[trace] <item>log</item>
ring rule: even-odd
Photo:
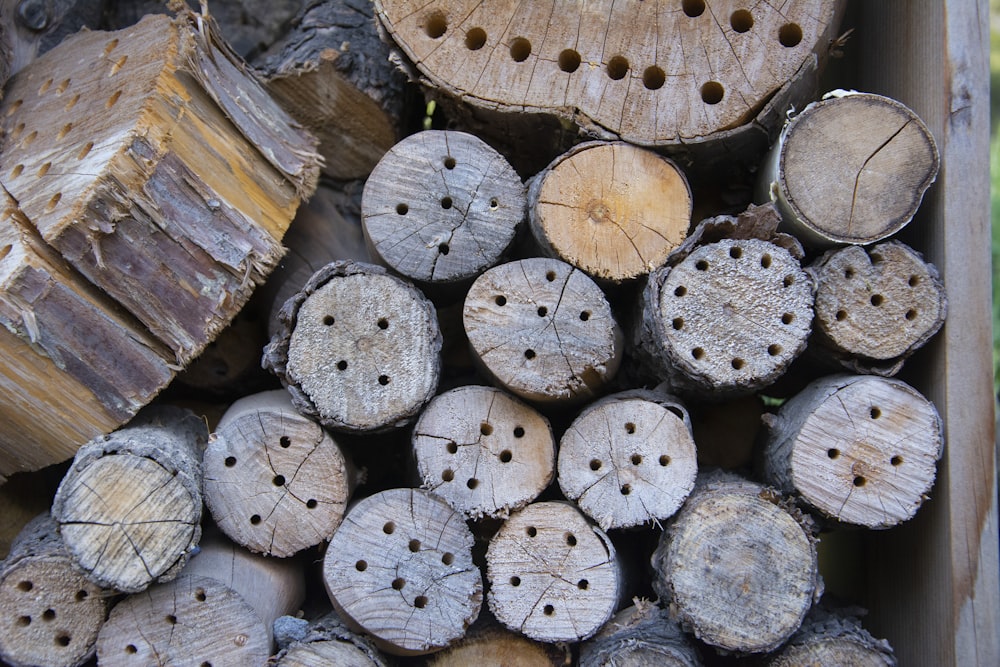
[[[532,639],[544,642],[577,642],[592,636],[611,618],[624,594],[624,577],[615,548],[606,534],[591,522],[571,503],[564,501],[546,501],[533,503],[511,515],[490,542],[486,556],[486,575],[490,585],[488,595],[489,609],[503,625]]]
[[[526,217],[526,189],[519,176],[502,156],[478,137],[463,132],[428,130],[410,136],[393,146],[378,162],[365,184],[362,202],[362,217],[365,235],[373,254],[380,262],[429,289],[449,285],[465,287],[482,272],[498,263],[510,249],[518,229]]]
[[[764,457],[764,473],[769,482],[787,493],[795,493],[807,504],[825,516],[843,523],[875,528],[889,528],[912,518],[928,495],[936,475],[936,466],[944,446],[942,421],[934,405],[910,385],[892,378],[838,374],[815,380],[784,404],[776,415],[766,418],[767,432]]]
[[[575,501],[581,510],[595,520],[604,530],[633,527],[667,519],[678,510],[693,487],[697,473],[696,449],[686,408],[673,397],[646,390],[630,390],[609,395],[590,404],[578,415],[560,439],[558,464],[559,486],[566,498]]]
[[[548,404],[573,404],[594,397],[610,382],[619,369],[623,353],[623,336],[604,293],[585,273],[561,261],[547,258],[530,258],[506,263],[488,270],[475,280],[465,299],[463,314],[464,327],[474,354],[497,385],[527,400]]]
[[[472,559],[473,537],[461,514],[450,508],[445,501],[427,491],[401,488],[379,492],[360,500],[350,510],[331,540],[324,559],[323,578],[327,591],[336,611],[352,630],[369,634],[381,650],[394,655],[420,655],[440,650],[461,638],[479,613],[483,594],[482,576]]]
[[[691,223],[692,195],[685,175],[672,161],[657,154],[625,143],[585,142],[558,157],[531,180],[528,194],[530,229],[544,253],[579,268],[595,279],[619,283],[639,278],[665,263],[667,257],[685,238]]]
[[[205,424],[190,411],[166,406],[152,406],[126,426],[108,435],[97,438],[80,448],[56,492],[51,509],[69,553],[88,578],[103,587],[131,593],[144,590],[153,583],[171,580],[177,576],[198,544],[201,535],[202,497],[201,453],[209,436]]]
[[[310,623],[302,619],[291,617],[284,617],[275,621],[275,635],[281,649],[272,660],[276,667],[324,667],[330,665],[349,667],[389,667],[386,659],[368,638],[352,632],[333,611]],[[305,626],[295,633],[296,637],[284,646],[278,636],[279,622],[283,620]]]
[[[768,667],[794,667],[802,665],[863,665],[867,667],[894,667],[898,664],[892,648],[885,639],[877,639],[863,627],[859,618],[849,609],[833,609],[815,608],[809,614],[800,629],[790,639],[787,644],[764,663]]]
[[[841,243],[868,244],[881,240],[897,232],[909,223],[920,204],[924,193],[937,177],[940,160],[933,136],[921,119],[902,103],[881,95],[838,90],[809,105],[788,121],[759,171],[756,201],[771,201],[776,204],[788,229],[810,247],[828,247]]]
[[[597,635],[580,645],[579,667],[608,667],[616,665],[628,665],[632,667],[701,667],[702,662],[692,640],[670,616],[668,611],[648,601],[636,600],[634,605],[623,610],[614,616]]]
[[[823,352],[836,358],[843,368],[856,372],[876,372],[883,375],[893,375],[902,367],[903,362],[940,330],[947,313],[947,297],[936,267],[924,262],[920,254],[900,241],[888,241],[865,248],[853,246],[827,252],[810,265],[809,270],[815,277],[817,286],[816,299],[815,337]]]
[[[9,555],[0,564],[0,660],[12,667],[80,667],[94,655],[98,632],[107,616],[109,593],[88,580],[77,570],[59,535],[56,521],[46,512],[29,522],[18,536]]]
[[[206,504],[216,524],[230,539],[255,553],[278,557],[287,557],[329,539],[341,521],[354,486],[356,475],[340,446],[320,425],[296,411],[286,390],[278,389],[245,396],[233,403],[222,417],[204,452],[204,495]]]
[[[661,605],[667,606],[683,628],[702,641],[723,651],[742,654],[763,653],[775,650],[797,630],[822,589],[811,522],[795,510],[776,491],[731,475],[700,476],[698,486],[665,530],[651,559],[654,572],[653,586]]]
[[[549,486],[555,475],[556,448],[551,426],[547,418],[528,405],[499,389],[491,387],[467,385],[437,395],[427,406],[414,426],[412,441],[418,472],[424,488],[436,493],[455,509],[474,520],[484,518],[503,518],[534,500]]]
[[[778,379],[796,357],[804,351],[813,320],[814,284],[795,256],[780,245],[758,238],[723,239],[696,247],[674,266],[667,265],[652,272],[642,293],[641,322],[635,329],[636,343],[659,372],[659,378],[669,382],[673,392],[728,397],[753,393]]]
[[[513,667],[563,667],[573,664],[569,644],[545,644],[534,641],[518,633],[499,626],[495,621],[482,625],[477,621],[464,638],[452,646],[428,657],[426,667],[466,667],[470,665],[503,665]]]
[[[432,303],[416,288],[377,265],[338,260],[319,270],[299,292],[282,307],[279,319],[283,329],[265,346],[263,363],[290,391],[295,408],[330,429],[353,432],[379,432],[409,424],[435,392],[440,374],[441,335]]]
[[[299,4],[301,8],[285,37],[252,61],[257,74],[277,103],[319,138],[319,153],[324,156],[323,174],[343,180],[364,178],[397,140],[403,129],[403,116],[407,101],[406,78],[389,59],[389,46],[378,37],[371,3],[352,0],[314,0]]]

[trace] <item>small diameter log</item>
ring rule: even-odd
[[[943,284],[935,267],[924,262],[920,254],[899,241],[890,241],[867,248],[852,246],[827,252],[808,268],[817,281],[816,302],[816,334],[825,351],[832,354],[849,370],[893,375],[908,357],[931,338],[941,327],[946,317],[947,300]]]
[[[616,614],[599,633],[580,646],[579,667],[610,667],[621,665],[632,667],[701,667],[702,663],[698,653],[691,639],[670,616],[669,611],[647,601],[637,600],[634,605]]]
[[[567,498],[574,501],[604,529],[631,527],[666,519],[678,510],[694,486],[697,470],[696,449],[686,408],[671,397],[647,390],[632,390],[611,395],[592,403],[573,421],[560,440],[558,464],[559,486]]]
[[[597,279],[618,283],[642,277],[665,262],[668,255],[684,240],[691,222],[692,194],[685,175],[672,161],[653,152],[623,143],[586,142],[561,155],[531,181],[528,198],[530,229],[545,253],[573,265]]]
[[[437,651],[458,640],[478,615],[482,604],[483,587],[481,575],[472,558],[473,537],[462,516],[434,494],[418,489],[390,489],[365,498],[352,507],[331,540],[324,561],[323,576],[327,591],[337,612],[353,630],[370,634],[380,649],[394,655],[417,655]]]
[[[342,520],[354,483],[354,472],[339,445],[320,425],[296,411],[286,390],[279,389],[245,397],[233,403],[223,416],[204,453],[205,480],[204,485],[205,502],[216,524],[230,539],[254,552],[271,556],[286,557],[327,540]]]
[[[532,504],[510,516],[490,542],[486,556],[489,585],[489,609],[502,624],[535,640],[546,642],[576,642],[592,636],[611,618],[623,596],[623,574],[615,548],[605,533],[589,521],[573,504],[563,501],[546,501]]]
[[[674,267],[664,266],[651,273],[642,297],[641,343],[653,362],[678,390],[722,396],[751,393],[775,381],[805,348],[813,316],[814,289],[812,280],[789,250],[768,241],[751,238],[722,240],[697,247]]]
[[[340,260],[321,268],[295,296],[285,303],[279,316],[282,328],[265,348],[263,362],[290,391],[295,408],[330,429],[355,432],[375,432],[400,427],[410,422],[435,393],[440,376],[442,339],[433,305],[418,289],[379,266]]]
[[[932,134],[916,114],[900,102],[883,96],[852,91],[834,91],[804,108],[787,123],[760,170],[756,196],[758,201],[771,201],[776,204],[788,229],[806,244],[815,247],[828,247],[838,243],[868,244],[881,240],[897,232],[912,219],[926,190],[936,178],[939,168],[939,156]]]
[[[912,387],[896,379],[839,374],[816,380],[784,404],[775,416],[768,419],[764,471],[768,480],[786,493],[797,493],[803,501],[826,516],[842,522],[873,528],[889,528],[912,518],[934,483],[937,462],[943,450],[943,424],[934,405]]]
[[[144,590],[152,583],[168,581],[176,577],[197,545],[201,536],[202,496],[201,453],[209,435],[204,423],[189,410],[159,406],[141,413],[128,425],[108,435],[97,438],[80,448],[55,495],[52,512],[68,550],[85,575],[99,585],[128,593]]]
[[[728,475],[715,479],[699,479],[699,484],[663,534],[651,560],[654,571],[654,589],[684,629],[705,642],[724,651],[738,653],[761,653],[774,650],[798,629],[807,611],[822,592],[814,540],[801,514],[792,515],[776,491]]]
[[[789,667],[837,665],[849,665],[859,667],[896,667],[897,662],[892,648],[886,640],[874,638],[862,625],[859,619],[847,610],[828,610],[816,608],[810,612],[799,631],[795,633],[784,647],[765,662],[765,667]]]
[[[93,656],[99,631],[107,614],[109,593],[88,580],[76,568],[59,535],[55,520],[47,512],[38,516],[26,525],[13,544],[11,553],[0,564],[0,661],[12,667],[79,667]]]
[[[362,202],[362,218],[366,237],[376,257],[383,263],[414,281],[436,285],[468,282],[499,261],[513,243],[517,229],[526,218],[526,189],[520,178],[504,157],[478,137],[463,132],[428,130],[411,135],[391,148],[377,164],[365,184]]]
[[[550,424],[544,416],[523,402],[496,388],[470,385],[457,388],[439,395],[430,402],[415,425],[412,440],[419,474],[425,488],[438,494],[454,508],[470,518],[503,518],[531,502],[548,487],[555,475],[555,442]]]
[[[604,293],[585,273],[559,260],[543,258],[531,258],[500,265],[487,271],[475,281],[466,296],[463,315],[465,330],[474,353],[499,385],[525,399],[542,403],[576,402],[593,397],[611,380],[619,369],[623,352],[623,336]]]
[[[278,621],[285,620],[306,626],[298,632],[296,638],[285,646],[281,646],[282,641],[278,636],[278,622],[275,623],[275,634],[281,650],[272,660],[275,667],[327,667],[332,665],[339,667],[389,667],[386,659],[367,637],[352,632],[335,613],[331,612],[311,623],[292,617],[284,617]]]

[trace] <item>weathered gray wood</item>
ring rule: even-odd
[[[59,535],[56,521],[47,512],[38,516],[26,525],[12,546],[11,552],[0,564],[0,659],[12,667],[79,667],[94,655],[98,632],[105,620],[110,594],[85,578],[76,568]]]
[[[623,336],[604,293],[585,273],[561,261],[547,258],[531,258],[502,264],[487,271],[475,281],[466,296],[463,314],[464,327],[473,351],[499,385],[525,399],[546,403],[574,403],[593,397],[612,379],[619,369],[623,352]]]
[[[597,635],[580,645],[579,667],[608,667],[622,665],[633,667],[701,667],[702,662],[691,639],[670,616],[669,612],[651,602],[637,599],[634,605],[623,610],[614,616]]]
[[[640,278],[665,262],[669,253],[683,241],[691,224],[692,196],[686,177],[676,164],[656,153],[624,143],[587,142],[578,145],[558,157],[531,180],[528,197],[530,230],[545,253],[581,269],[596,279],[619,283]]]
[[[805,108],[788,121],[762,167],[758,179],[756,198],[759,202],[772,201],[777,205],[788,228],[809,246],[828,247],[838,243],[873,243],[896,233],[910,221],[920,204],[924,193],[937,176],[940,161],[934,138],[922,120],[902,103],[884,96],[852,91],[833,91]]]
[[[638,526],[667,519],[677,511],[693,488],[697,471],[696,448],[686,407],[672,397],[648,390],[631,390],[610,395],[589,404],[575,419],[560,439],[558,464],[559,486],[565,496],[573,501],[605,530]]]
[[[866,248],[852,246],[827,252],[807,268],[815,277],[817,286],[815,310],[816,341],[821,345],[822,353],[831,354],[848,370],[893,375],[902,367],[904,361],[931,338],[942,327],[947,311],[947,297],[936,267],[924,262],[920,254],[900,241],[889,241]]]
[[[505,517],[531,502],[547,488],[555,476],[556,447],[550,423],[543,414],[498,388],[466,385],[445,392],[432,399],[414,426],[412,440],[418,473],[425,488],[438,494],[454,508],[472,519]]]
[[[208,431],[203,421],[186,409],[151,406],[126,426],[106,436],[101,436],[80,448],[55,495],[52,512],[68,550],[77,565],[98,585],[124,592],[138,592],[157,582],[169,581],[177,576],[198,544],[201,535],[202,497],[201,452],[208,438]]]
[[[460,639],[479,613],[483,594],[482,576],[472,559],[473,537],[462,516],[434,494],[418,489],[389,489],[364,498],[352,507],[330,542],[323,565],[323,577],[327,591],[336,611],[351,628],[371,635],[379,648],[388,653],[398,655],[417,655],[437,651]]]
[[[328,540],[342,519],[355,483],[355,472],[337,442],[318,424],[295,410],[288,392],[282,388],[246,396],[234,402],[222,417],[204,453],[204,490],[205,502],[216,524],[229,538],[253,552],[278,557],[287,557]]]
[[[526,189],[520,178],[503,156],[473,134],[452,131],[428,130],[411,135],[393,146],[378,162],[365,184],[361,208],[365,234],[373,253],[380,261],[408,278],[430,286],[467,283],[500,261],[513,243],[517,229],[526,218]]]
[[[890,378],[837,374],[816,380],[784,404],[776,415],[767,417],[768,432],[765,449],[765,474],[770,482],[788,493],[796,493],[809,505],[827,516],[843,522],[874,528],[889,528],[912,518],[926,498],[935,479],[937,463],[944,446],[942,421],[934,405],[907,383]]]
[[[486,575],[490,583],[488,598],[490,610],[503,625],[536,640],[546,642],[576,642],[592,636],[611,618],[624,593],[624,581],[621,563],[609,538],[571,503],[563,501],[546,501],[531,504],[510,516],[490,542],[486,557]]]
[[[651,560],[654,571],[654,589],[682,627],[706,643],[728,652],[761,653],[775,650],[798,629],[807,611],[822,592],[812,526],[772,489],[731,476],[719,475],[712,478],[702,476],[697,487],[663,534]]]
[[[368,638],[351,631],[333,611],[311,622],[288,616],[275,620],[275,637],[278,642],[280,650],[272,659],[277,667],[323,667],[331,665],[347,667],[388,667],[387,660]],[[294,638],[284,643],[278,636],[279,622],[302,627],[294,632]]]
[[[290,390],[295,407],[330,429],[373,433],[399,427],[411,422],[435,392],[440,376],[441,335],[432,303],[410,283],[388,274],[381,266],[337,260],[317,271],[303,288],[282,307],[279,318],[282,327],[265,349],[263,363]]]
[[[876,638],[864,628],[860,619],[853,614],[861,610],[815,607],[807,616],[801,627],[784,646],[765,662],[766,667],[797,667],[801,665],[850,665],[860,667],[896,667],[897,663],[892,648],[886,640]]]

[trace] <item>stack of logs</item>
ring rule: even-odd
[[[939,168],[935,142],[919,118],[897,100],[841,89],[818,98],[815,82],[843,14],[841,2],[813,0],[787,11],[708,0],[684,0],[659,16],[661,35],[678,35],[679,51],[647,64],[639,58],[655,3],[619,3],[593,15],[548,2],[495,12],[462,1],[309,2],[282,40],[254,59],[256,75],[280,106],[319,136],[325,178],[283,236],[289,252],[243,311],[163,393],[122,426],[80,446],[71,462],[0,487],[0,495],[35,485],[45,511],[21,529],[0,566],[0,659],[16,665],[143,665],[516,665],[707,664],[896,664],[891,647],[863,628],[861,610],[824,593],[820,554],[824,537],[846,528],[889,529],[913,517],[933,485],[944,433],[935,406],[896,374],[944,322],[947,300],[936,269],[894,235],[909,223]],[[402,69],[422,85],[451,124],[404,105]],[[741,76],[703,54],[675,76],[676,60],[697,50],[728,39]],[[741,175],[720,185],[726,158]],[[773,37],[768,47],[738,41],[757,34]]]

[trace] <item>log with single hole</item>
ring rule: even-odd
[[[433,305],[414,285],[390,274],[381,266],[349,261],[335,261],[316,272],[299,292],[285,303],[279,315],[280,329],[265,348],[263,362],[290,391],[295,408],[329,428],[349,432],[379,432],[401,427],[412,421],[437,389],[441,368],[441,334]]]
[[[834,91],[804,108],[787,123],[760,170],[756,195],[757,200],[775,202],[788,229],[808,246],[827,247],[842,243],[867,244],[881,240],[897,232],[910,222],[926,190],[936,178],[940,160],[934,139],[929,129],[913,111],[898,101],[884,96],[852,91]]]
[[[124,667],[153,664],[181,664],[217,667],[242,667],[248,665],[263,665],[272,653],[272,625],[277,618],[297,611],[305,598],[305,579],[301,565],[289,559],[277,559],[256,555],[232,543],[211,527],[207,527],[201,549],[177,579],[153,586],[141,594],[129,595],[113,608],[98,637],[97,654],[99,664]]]
[[[809,266],[809,270],[816,278],[815,339],[825,354],[834,356],[847,370],[891,375],[897,373],[905,360],[928,341],[942,326],[947,312],[947,297],[936,267],[925,262],[915,250],[898,241],[888,241],[866,248],[851,246],[827,252]]]
[[[472,558],[473,536],[462,515],[437,496],[421,489],[397,488],[370,495],[354,504],[330,541],[323,564],[323,579],[333,607],[352,630],[369,634],[381,650],[394,655],[418,655],[438,651],[460,639],[479,613],[483,595],[482,577]]]
[[[342,519],[355,482],[355,473],[343,451],[331,435],[317,423],[295,410],[288,391],[277,389],[244,397],[233,403],[222,417],[204,453],[204,493],[206,505],[219,528],[235,542],[256,553],[279,557],[287,557],[329,539]]]
[[[701,667],[702,663],[693,641],[670,616],[670,611],[651,602],[637,599],[634,604],[615,615],[598,634],[580,645],[579,667],[606,667],[610,665],[628,665],[632,667]]]
[[[608,536],[571,503],[566,501],[545,501],[531,504],[519,511],[512,513],[489,543],[486,558],[487,575],[490,585],[488,599],[490,611],[505,626],[535,640],[545,642],[577,642],[594,635],[613,615],[624,595],[624,580],[621,562]]]
[[[189,410],[163,405],[155,405],[142,412],[126,426],[108,435],[97,438],[80,448],[54,496],[52,512],[70,554],[89,579],[104,587],[130,593],[141,591],[154,583],[173,580],[185,565],[200,539],[203,498],[201,452],[208,438],[208,430],[204,422]]]
[[[465,298],[463,320],[471,348],[495,383],[522,398],[543,404],[578,403],[595,396],[611,381],[619,369],[623,353],[623,335],[605,295],[594,281],[583,272],[559,260],[548,258],[529,258],[501,264],[483,273],[473,284]]]
[[[693,487],[697,473],[697,457],[688,414],[685,406],[672,397],[649,390],[629,390],[607,396],[588,405],[564,432],[559,444],[558,473],[560,490],[604,529],[632,527],[667,519],[678,510]]]
[[[389,667],[388,661],[368,637],[352,632],[333,611],[311,622],[295,617],[284,617],[275,622],[275,637],[278,643],[279,652],[272,659],[276,667],[324,667],[332,665],[350,667]],[[298,628],[293,631],[294,636],[284,643],[278,636],[281,621]]]
[[[651,560],[654,571],[653,588],[684,629],[704,642],[724,651],[743,654],[772,652],[794,633],[822,590],[812,524],[776,491],[727,473],[701,475],[697,486],[664,532]]]
[[[505,517],[531,502],[547,488],[555,475],[555,441],[549,421],[535,409],[500,389],[486,386],[466,385],[438,395],[427,406],[414,426],[412,441],[419,475],[425,488],[436,493],[456,509],[472,519]]]
[[[769,482],[788,493],[795,493],[806,503],[827,517],[846,523],[873,528],[889,528],[912,518],[925,499],[935,479],[937,462],[944,447],[943,424],[935,406],[917,390],[900,380],[867,375],[836,374],[815,380],[784,404],[775,415],[766,417],[767,432],[764,457],[764,472]]]
[[[12,667],[80,667],[94,655],[98,633],[105,620],[111,591],[104,590],[84,577],[76,568],[58,533],[58,526],[47,511],[28,523],[13,542],[10,553],[0,564],[0,661]]]
[[[362,204],[364,232],[374,255],[383,263],[405,276],[430,289],[447,285],[466,286],[482,272],[500,262],[514,241],[516,232],[526,218],[526,187],[506,159],[481,139],[471,134],[453,131],[427,130],[407,137],[391,148],[380,160],[365,183]]]
[[[765,667],[797,667],[801,665],[856,665],[866,667],[896,667],[897,663],[893,649],[886,639],[877,639],[864,627],[856,614],[865,610],[846,608],[826,608],[819,606],[810,611],[799,630],[790,638],[787,644],[764,662]]]
[[[656,153],[624,143],[584,142],[558,157],[531,180],[528,197],[530,229],[545,254],[569,263],[596,279],[618,283],[638,279],[664,263],[670,252],[684,241],[691,222],[692,196],[686,177],[677,165]]]

